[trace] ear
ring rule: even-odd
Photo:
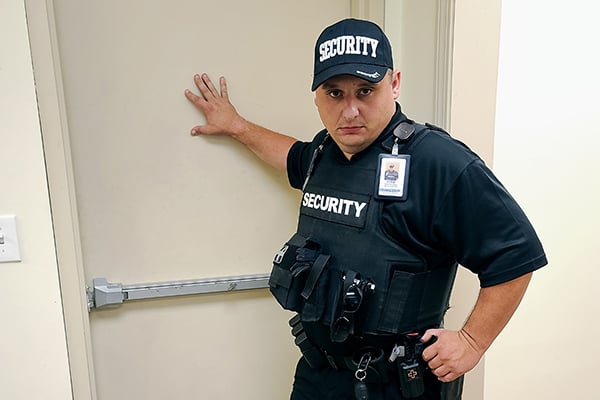
[[[397,100],[399,96],[400,92],[400,88],[401,74],[399,70],[394,70],[392,73],[392,89],[394,100]]]

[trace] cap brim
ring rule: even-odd
[[[385,66],[366,64],[356,64],[343,64],[330,67],[316,75],[314,77],[311,89],[313,92],[322,84],[330,78],[341,75],[350,75],[372,82],[380,82],[386,74],[389,67]]]

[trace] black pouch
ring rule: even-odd
[[[329,271],[326,267],[330,259],[330,255],[319,254],[312,265],[307,277],[301,296],[304,300],[304,306],[301,315],[303,321],[310,322],[315,322],[321,320],[327,304],[327,292],[329,289]]]
[[[399,271],[394,272],[388,289],[384,307],[378,327],[380,331],[391,333],[401,333],[424,327],[438,326],[448,308],[449,299],[456,272],[456,265],[446,268],[441,268],[424,272],[414,273]]]
[[[301,294],[304,289],[309,273],[315,261],[320,256],[320,246],[315,242],[296,233],[281,249],[275,256],[273,262],[273,266],[269,280],[269,287],[271,292],[280,305],[285,309],[298,312],[301,312],[304,304],[304,299]]]
[[[413,273],[402,271],[394,271],[388,290],[382,315],[378,328],[382,331],[392,333],[398,333],[402,332],[406,329],[414,328],[415,324],[415,318],[412,314],[418,311],[421,299],[420,293],[422,278],[426,275],[422,273]]]

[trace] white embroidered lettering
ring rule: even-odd
[[[371,48],[372,54],[371,52],[371,57],[376,58],[376,50],[379,42],[377,40],[371,39]]]
[[[349,200],[343,199],[345,200],[342,200],[345,206],[344,215],[349,215],[349,211],[350,207],[351,206],[353,202]]]
[[[322,196],[317,194],[317,195],[314,196],[314,201],[313,205],[315,209],[318,209],[320,205],[320,201],[322,197]]]
[[[355,201],[354,203],[355,207],[355,215],[358,219],[359,218],[361,213],[363,209],[366,205],[366,203],[359,203]]]
[[[319,49],[320,57],[319,61],[322,62],[328,58],[327,53],[327,43],[325,42],[320,44]]]
[[[310,193],[307,192],[303,194],[302,206],[313,209],[340,215],[353,216],[357,218],[360,218],[363,211],[367,206],[367,202],[360,202],[353,200],[327,196],[326,195]]]
[[[327,211],[331,198],[327,196],[328,197],[325,197],[321,203],[320,209],[324,211]]]
[[[335,38],[336,52],[334,55],[344,55],[346,50],[346,37],[344,36]]]
[[[347,50],[348,54],[359,54],[359,53],[355,48],[355,44],[356,40],[354,36],[347,36],[347,42],[346,47],[347,45]]]
[[[335,198],[330,198],[328,210],[326,211],[331,212],[336,212],[337,214],[337,208],[339,201],[339,199]]]
[[[376,58],[377,56],[376,50],[378,46],[379,41],[372,38],[360,36],[349,36],[345,35],[334,38],[324,42],[319,45],[319,61],[323,62],[333,57],[350,54],[360,54]]]
[[[315,194],[311,193],[309,196],[309,198],[308,202],[307,207],[314,208],[314,204]]]
[[[361,50],[358,50],[362,52],[362,56],[363,55],[367,55],[367,39],[369,38],[363,37],[357,37],[357,39],[359,43],[359,49],[360,49],[362,44],[362,51]]]
[[[308,206],[309,193],[304,193],[303,198],[302,205],[304,206]]]

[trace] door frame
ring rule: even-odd
[[[26,9],[40,121],[48,179],[49,190],[59,276],[64,315],[69,364],[72,382],[73,399],[96,399],[96,395],[90,335],[90,328],[78,226],[77,207],[75,199],[73,173],[65,106],[54,20],[52,0],[42,2],[25,0]]]
[[[75,399],[96,400],[96,396],[88,304],[82,258],[78,219],[69,136],[60,62],[52,0],[43,1],[25,0],[27,18],[39,114],[48,179],[48,183],[61,293],[73,397]]]

